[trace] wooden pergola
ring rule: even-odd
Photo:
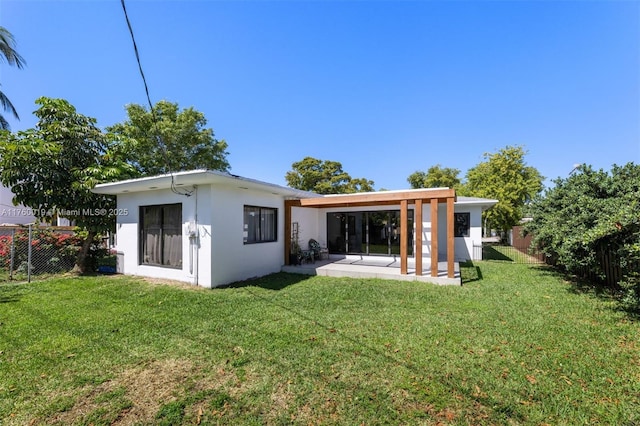
[[[404,275],[408,274],[408,208],[410,204],[414,204],[415,212],[414,220],[416,232],[415,243],[415,275],[422,275],[423,255],[423,223],[422,218],[424,205],[428,204],[431,211],[431,277],[438,277],[438,210],[440,202],[446,204],[447,222],[447,278],[454,278],[454,205],[456,198],[455,190],[447,188],[430,189],[333,195],[292,200],[285,200],[285,235],[291,235],[292,217],[292,207],[321,208],[378,206],[389,205],[400,205],[400,226],[401,232],[400,239],[400,273]],[[285,264],[289,265],[290,238],[285,238],[284,253]]]

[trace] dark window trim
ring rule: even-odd
[[[471,216],[470,212],[454,212],[454,238],[470,238],[470,228],[471,230],[470,222]],[[462,216],[466,216],[466,220],[463,221],[459,221],[458,217]],[[462,228],[462,226],[465,226],[464,232],[459,232]]]
[[[263,210],[267,210],[274,211],[274,239],[251,241],[244,241],[244,235],[243,238],[243,244],[246,245],[269,243],[278,242],[278,207],[273,207],[261,206],[245,204],[243,207],[243,228],[245,224],[246,225],[245,217],[246,209],[249,208],[258,209],[258,214],[261,218]],[[258,221],[259,225],[261,225],[262,221]],[[259,232],[260,236],[263,232]],[[243,229],[243,235],[245,230]]]
[[[145,208],[155,207],[180,206],[181,214],[181,223],[182,221],[182,203],[172,203],[168,204],[163,204],[143,205],[139,206],[139,226],[138,263],[140,265],[162,268],[177,270],[183,270],[183,265],[178,266],[164,265],[166,264],[150,263],[144,262],[144,211]],[[162,237],[161,239],[161,244],[165,245]],[[164,245],[160,251],[164,252]],[[161,226],[161,231],[163,228]],[[181,237],[182,240],[182,234]]]

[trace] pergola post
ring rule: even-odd
[[[454,278],[455,274],[454,267],[454,220],[454,197],[448,197],[447,200],[447,274],[448,278]]]
[[[438,277],[438,199],[433,197],[430,201],[431,209],[430,213],[431,219],[430,218],[431,226],[431,277]]]

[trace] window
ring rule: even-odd
[[[277,240],[277,209],[273,208],[252,206],[244,206],[244,230],[243,235],[244,243],[248,244],[268,242],[273,242]]]
[[[454,237],[469,237],[470,231],[470,213],[454,213]]]
[[[140,206],[140,263],[148,265],[163,266],[174,268],[182,268],[182,204]]]

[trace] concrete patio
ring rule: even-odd
[[[408,270],[406,275],[400,274],[400,256],[378,256],[342,255],[330,255],[329,259],[317,260],[311,263],[303,263],[299,265],[283,265],[282,272],[324,276],[360,278],[375,278],[395,280],[428,282],[440,285],[462,285],[458,261],[454,263],[454,278],[447,278],[447,260],[438,263],[438,277],[431,277],[431,265],[427,262],[423,262],[423,275],[416,275],[414,258],[408,258]]]

